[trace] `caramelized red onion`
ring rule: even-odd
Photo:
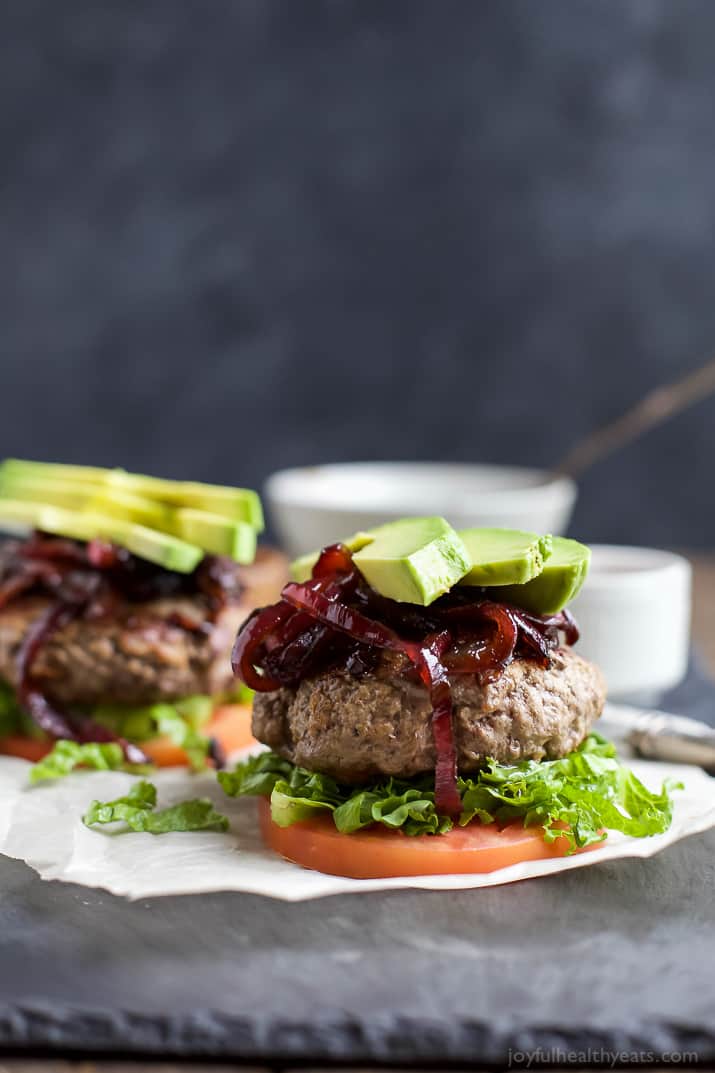
[[[319,579],[305,584],[288,583],[282,591],[282,598],[284,602],[313,617],[325,625],[340,631],[368,645],[405,653],[416,663],[419,650],[417,646],[401,639],[394,630],[352,608],[340,598],[341,594],[337,591],[330,592],[330,584]]]
[[[579,639],[576,623],[566,610],[543,618],[487,598],[481,588],[459,587],[426,608],[399,603],[377,595],[364,581],[345,546],[337,544],[324,549],[314,566],[310,581],[285,585],[278,603],[254,612],[239,631],[231,658],[235,675],[258,693],[296,684],[323,671],[342,668],[353,674],[369,673],[374,667],[379,649],[403,654],[429,692],[433,711],[432,726],[436,754],[435,801],[440,813],[457,815],[461,808],[457,784],[457,755],[454,740],[451,676],[471,673],[484,683],[499,674],[515,656],[531,659],[547,667],[562,632],[568,645]]]
[[[55,631],[61,629],[83,613],[83,603],[57,602],[50,606],[31,626],[24,638],[17,657],[19,686],[17,699],[36,724],[52,738],[75,740],[81,742],[101,742],[118,741],[129,763],[147,763],[148,759],[142,750],[122,738],[115,738],[109,729],[86,717],[78,717],[61,711],[49,702],[33,681],[32,668],[42,646]]]
[[[451,642],[450,633],[446,630],[427,639],[420,651],[419,662],[420,676],[429,691],[432,708],[432,731],[436,754],[435,779],[435,802],[438,809],[447,815],[456,816],[461,812],[461,800],[457,786],[457,755],[454,741],[453,710],[449,675],[444,663],[444,655]]]
[[[19,686],[18,691],[18,699],[20,703],[40,728],[53,738],[75,738],[76,734],[65,714],[53,708],[40,691],[35,688],[31,676],[32,666],[43,644],[52,633],[66,625],[81,612],[81,607],[55,603],[48,608],[46,612],[34,621],[24,638],[18,652],[17,661]]]

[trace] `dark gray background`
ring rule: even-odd
[[[0,6],[0,332],[3,373],[0,454],[115,464],[161,473],[260,486],[268,472],[292,463],[380,457],[551,463],[583,432],[615,416],[653,385],[686,372],[715,351],[715,63],[715,4],[705,0],[235,0],[4,0]],[[714,400],[710,399],[587,476],[574,528],[584,537],[712,547],[715,522],[712,476]]]

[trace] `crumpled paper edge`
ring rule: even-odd
[[[699,768],[644,761],[629,761],[638,776],[654,788],[670,775],[685,783],[685,792],[676,792],[673,823],[668,833],[639,840],[611,832],[605,845],[592,852],[562,858],[525,862],[487,874],[408,877],[374,880],[345,879],[307,870],[280,858],[262,846],[257,826],[255,800],[226,798],[212,774],[192,776],[182,769],[159,770],[152,778],[158,788],[160,806],[191,796],[208,796],[229,818],[232,830],[227,834],[207,832],[177,833],[160,836],[133,833],[112,835],[86,829],[80,818],[93,798],[108,800],[126,792],[134,777],[120,772],[77,773],[55,783],[28,787],[26,761],[4,757],[0,759],[0,853],[24,861],[42,877],[107,890],[132,900],[223,891],[237,891],[292,901],[349,893],[403,889],[451,890],[489,887],[590,866],[620,858],[648,858],[684,838],[715,827],[715,781]],[[609,707],[605,721],[609,727],[626,731],[640,712]]]

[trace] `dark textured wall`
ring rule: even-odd
[[[0,314],[3,382],[0,454],[124,465],[160,473],[258,485],[275,468],[299,462],[382,457],[552,463],[581,433],[613,417],[652,385],[686,371],[715,351],[715,4],[706,0],[181,0],[4,0],[0,7]],[[708,401],[587,475],[575,525],[586,538],[714,545],[715,511],[712,489],[714,399]]]

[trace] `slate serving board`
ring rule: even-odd
[[[541,1064],[564,1063],[567,1051],[648,1052],[656,1062],[666,1051],[695,1052],[701,1062],[715,1058],[715,922],[715,830],[677,844],[652,860],[624,860],[524,883],[478,891],[377,893],[290,904],[235,893],[129,903],[100,891],[41,881],[23,864],[0,857],[0,1047],[36,1051],[218,1056],[257,1061],[423,1062],[435,1064],[506,1065],[515,1053],[541,1048]],[[677,706],[688,714],[713,712],[714,687],[693,671]]]

